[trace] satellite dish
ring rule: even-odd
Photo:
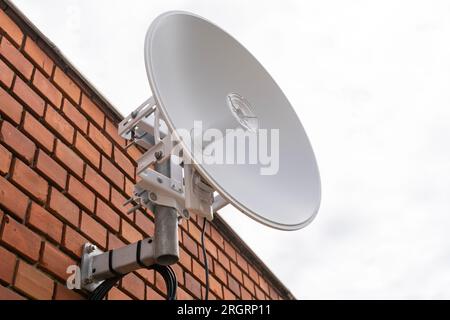
[[[81,281],[84,288],[92,292],[91,299],[101,299],[117,279],[137,269],[159,265],[156,270],[165,274],[169,297],[176,297],[176,277],[168,266],[179,261],[178,225],[181,218],[188,219],[191,213],[204,217],[202,233],[215,211],[229,203],[255,220],[273,228],[291,230],[302,228],[312,221],[320,206],[320,178],[312,148],[297,115],[278,86],[257,60],[231,36],[213,24],[194,14],[176,11],[163,14],[154,21],[147,32],[145,44],[145,63],[153,95],[119,123],[118,133],[131,142],[126,148],[136,143],[147,150],[137,161],[138,180],[134,187],[133,194],[123,205],[134,204],[127,212],[133,212],[144,206],[154,212],[154,236],[104,253],[91,243],[84,244],[81,262]],[[204,255],[206,280],[208,276],[206,255]],[[209,290],[206,282],[206,299]]]
[[[262,65],[235,39],[217,26],[203,18],[188,12],[173,11],[161,15],[154,20],[147,33],[145,43],[145,62],[148,77],[157,108],[169,129],[179,141],[185,154],[193,161],[193,166],[200,174],[225,200],[250,217],[270,227],[285,230],[299,229],[310,223],[318,211],[321,197],[320,177],[313,150],[301,122],[284,94]],[[203,131],[215,127],[227,137],[227,129],[241,128],[244,133],[251,136],[263,131],[279,131],[279,149],[278,164],[272,163],[278,169],[275,174],[261,174],[265,167],[269,171],[267,163],[246,164],[236,163],[207,163],[198,159],[203,155],[195,150],[191,143],[178,134],[179,128],[193,132],[195,123],[201,121]]]

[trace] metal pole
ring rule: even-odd
[[[176,263],[179,259],[178,228],[178,218],[176,209],[158,205],[154,205],[155,225],[154,243],[155,247],[155,257],[158,264],[167,266]],[[170,162],[170,158],[166,161],[156,165],[156,171],[170,178],[171,177]]]

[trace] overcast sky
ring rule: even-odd
[[[323,192],[321,209],[315,221],[304,230],[285,232],[269,229],[230,208],[220,213],[297,297],[309,299],[450,298],[450,1],[444,1],[227,1],[187,1],[13,0],[15,4],[52,40],[83,74],[126,116],[151,94],[145,73],[143,53],[144,35],[151,21],[162,12],[175,9],[191,11],[213,21],[233,35],[256,56],[279,84],[296,110],[311,140],[321,171]]]

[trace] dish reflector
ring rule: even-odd
[[[148,77],[157,105],[169,128],[181,143],[184,152],[193,162],[196,169],[210,185],[214,187],[224,198],[245,214],[268,226],[285,230],[294,230],[306,226],[315,216],[319,208],[321,192],[319,174],[312,148],[301,123],[284,94],[260,63],[235,39],[212,23],[194,14],[176,11],[163,14],[154,21],[147,32],[145,44],[145,60]],[[223,133],[224,139],[229,137],[228,129],[240,128],[250,138],[265,130],[279,132],[279,145],[269,149],[266,156],[273,152],[272,163],[261,161],[254,163],[207,163],[198,159],[206,154],[207,146],[199,153],[177,133],[180,129],[192,132],[200,120],[203,131],[213,128]],[[276,174],[260,174],[265,171],[273,171]],[[271,147],[272,137],[269,133],[268,144]],[[225,159],[231,152],[226,149]],[[251,156],[247,147],[246,155]]]

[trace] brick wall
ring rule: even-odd
[[[117,248],[152,235],[154,228],[152,211],[140,210],[132,214],[125,214],[128,208],[121,205],[131,195],[136,176],[135,161],[141,154],[137,147],[132,147],[125,151],[126,142],[117,135],[117,125],[121,118],[91,88],[47,43],[21,16],[17,9],[10,7],[7,2],[0,1],[0,256],[0,299],[82,299],[86,297],[85,292],[68,290],[65,286],[67,266],[80,263],[81,245],[90,240],[104,250]],[[280,283],[267,276],[268,270],[244,245],[240,240],[229,236],[231,230],[214,223],[207,226],[206,245],[211,273],[210,283],[212,299],[267,299],[292,298]],[[180,260],[174,267],[179,282],[178,299],[200,299],[204,296],[205,279],[200,242],[200,220],[193,217],[189,222],[184,221],[179,228]],[[152,271],[140,270],[126,276],[108,295],[108,299],[164,299],[166,289],[163,279]]]

